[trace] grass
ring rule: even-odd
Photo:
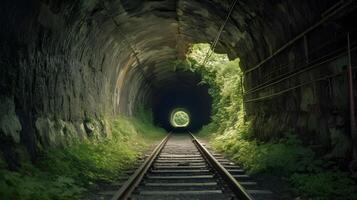
[[[212,53],[205,65],[200,65],[209,49],[210,44],[197,44],[192,46],[186,60],[178,60],[174,63],[177,69],[181,69],[199,73],[202,78],[202,84],[209,85],[209,93],[212,98],[212,122],[204,127],[198,135],[210,140],[214,148],[226,154],[237,163],[241,165],[251,174],[257,174],[268,173],[283,177],[292,185],[292,188],[298,199],[311,199],[316,200],[339,199],[348,200],[357,199],[357,186],[352,174],[345,172],[339,168],[340,164],[338,162],[322,158],[316,155],[314,151],[302,143],[295,134],[290,133],[286,133],[285,137],[272,139],[274,136],[274,131],[270,131],[269,141],[263,142],[253,137],[259,134],[254,132],[249,123],[244,123],[244,114],[242,90],[242,79],[243,75],[239,66],[239,59],[229,61],[227,55]],[[276,123],[272,130],[277,131],[277,128],[285,126]],[[279,132],[286,132],[280,128]],[[266,125],[272,124],[274,121]]]
[[[340,171],[320,171],[322,172],[310,173],[295,173],[291,175],[289,181],[295,186],[295,190],[301,194],[304,198],[318,200],[326,200],[330,199],[341,200],[353,200],[357,199],[357,187],[355,182],[351,179],[350,174]]]
[[[113,182],[127,169],[134,165],[143,150],[144,150],[153,142],[158,140],[166,135],[164,131],[153,126],[148,119],[141,118],[141,120],[133,118],[119,117],[112,120],[111,125],[112,137],[101,140],[89,140],[81,142],[77,142],[65,148],[56,148],[50,149],[43,153],[36,165],[31,164],[26,157],[22,159],[22,167],[17,171],[7,171],[5,162],[0,162],[0,199],[36,199],[40,200],[53,199],[79,199],[83,198],[82,193],[94,182]]]
[[[283,138],[272,140],[268,142],[261,142],[252,138],[249,132],[250,127],[248,123],[239,122],[237,126],[224,130],[222,134],[212,133],[215,126],[210,125],[202,130],[199,134],[209,138],[213,147],[217,150],[224,153],[229,156],[232,160],[241,165],[246,169],[249,174],[258,174],[267,173],[282,177],[288,181],[292,187],[291,189],[295,196],[305,199],[316,200],[326,200],[330,199],[347,200],[357,199],[357,186],[352,174],[344,171],[339,168],[339,164],[335,161],[327,160],[321,158],[316,155],[312,149],[302,144],[301,140],[295,135],[287,133]]]

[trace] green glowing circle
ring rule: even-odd
[[[171,117],[170,121],[172,126],[175,127],[186,127],[188,126],[190,122],[190,118],[188,112],[182,109],[176,109],[171,113]]]

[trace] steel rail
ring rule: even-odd
[[[191,132],[188,132],[191,136],[193,138],[193,142],[206,160],[221,176],[226,182],[232,191],[236,196],[238,199],[243,200],[254,200],[239,183],[228,171],[228,170],[224,168],[210,152],[203,146]]]
[[[168,140],[171,135],[171,133],[169,133],[156,147],[151,154],[144,162],[134,173],[124,184],[114,195],[111,199],[112,200],[124,200],[128,199],[131,194],[139,184],[142,180],[147,171],[149,170],[155,160],[162,150],[163,148],[166,144]]]

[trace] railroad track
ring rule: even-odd
[[[168,134],[154,150],[152,153],[136,171],[114,195],[112,200],[133,199],[158,200],[163,199],[167,200],[176,199],[183,199],[187,200],[192,199],[203,199],[207,200],[214,199],[230,199],[249,200],[254,199],[251,194],[258,193],[262,199],[272,199],[269,192],[261,190],[247,190],[238,182],[239,178],[246,178],[242,169],[223,159],[217,159],[190,133],[185,134]],[[254,182],[244,180],[243,184],[248,185],[254,184]]]

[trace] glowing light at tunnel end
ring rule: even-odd
[[[170,123],[173,127],[177,128],[181,128],[188,127],[190,123],[190,115],[188,111],[186,109],[182,108],[177,108],[173,110],[172,109],[170,116]]]

